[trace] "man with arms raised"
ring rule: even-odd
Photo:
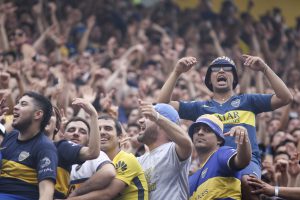
[[[238,78],[235,63],[229,58],[224,56],[216,58],[209,66],[205,78],[205,84],[213,93],[212,99],[205,101],[181,102],[174,101],[170,102],[172,92],[177,80],[182,73],[186,72],[197,63],[196,58],[192,57],[186,57],[179,60],[163,87],[158,98],[158,102],[169,103],[178,111],[181,118],[194,121],[200,116],[204,114],[214,114],[223,122],[225,132],[229,131],[234,126],[239,125],[245,127],[248,132],[253,154],[252,159],[248,167],[242,171],[242,179],[243,199],[257,199],[258,197],[252,195],[247,180],[248,174],[253,174],[258,177],[261,177],[260,159],[260,155],[256,137],[255,116],[260,113],[274,110],[288,104],[292,101],[292,96],[289,90],[283,82],[261,58],[247,55],[243,55],[244,60],[244,65],[255,71],[261,71],[268,80],[275,93],[276,94],[247,94],[235,95],[234,90],[238,83]],[[225,145],[236,148],[233,137],[226,137],[225,141]]]

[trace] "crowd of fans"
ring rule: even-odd
[[[8,133],[11,129],[13,107],[26,91],[35,91],[45,96],[58,108],[57,115],[61,117],[61,128],[55,136],[55,141],[64,138],[64,124],[75,115],[90,120],[89,116],[78,107],[71,106],[74,98],[83,98],[92,104],[99,115],[105,113],[116,118],[121,122],[124,132],[120,148],[139,157],[150,149],[137,141],[139,130],[138,120],[140,116],[138,99],[148,102],[155,103],[166,79],[180,58],[190,56],[197,57],[197,65],[179,78],[173,91],[172,100],[176,101],[209,100],[213,93],[204,85],[204,78],[209,64],[214,58],[225,55],[233,59],[237,67],[239,82],[234,93],[274,93],[262,73],[254,72],[243,66],[244,60],[242,54],[246,53],[263,58],[288,87],[293,96],[292,103],[274,111],[258,115],[256,120],[257,138],[260,148],[262,163],[262,180],[271,185],[285,187],[300,187],[300,167],[299,163],[300,141],[300,17],[297,21],[296,27],[288,27],[279,7],[267,12],[256,21],[250,11],[256,6],[250,1],[246,12],[240,13],[232,1],[224,1],[219,13],[214,12],[210,0],[202,0],[197,8],[182,10],[172,1],[159,1],[150,6],[134,1],[90,0],[82,1],[43,1],[28,0],[4,3],[0,4],[0,98],[6,99],[7,110],[0,120]],[[196,173],[200,166],[195,150],[192,155],[190,174]],[[181,120],[181,127],[187,131],[191,121]],[[269,198],[262,195],[262,199]]]

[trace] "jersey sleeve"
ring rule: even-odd
[[[79,153],[82,147],[82,146],[75,143],[71,141],[63,140],[57,144],[57,149],[60,159],[61,159],[66,162],[72,164],[81,164],[85,161],[80,161],[79,158]]]
[[[272,111],[271,103],[271,99],[273,95],[274,94],[248,94],[247,97],[247,101],[248,101],[250,106],[251,106],[252,111],[256,114],[258,114],[264,112]]]
[[[178,112],[181,119],[191,120],[192,121],[196,121],[196,120],[200,115],[204,114],[202,108],[201,110],[203,102],[198,101],[190,102],[186,102],[180,101],[179,104],[179,108]]]
[[[122,156],[122,157],[115,165],[116,171],[117,173],[116,178],[124,182],[128,185],[130,185],[131,181],[137,176],[141,173],[141,167],[138,161],[135,157],[131,155],[126,155],[128,156]]]
[[[222,170],[229,172],[227,171],[231,171],[234,169],[231,169],[229,164],[231,159],[237,154],[236,150],[231,147],[225,146],[221,147],[220,148],[217,152],[217,156],[219,165],[220,165],[220,169],[224,169]]]
[[[36,164],[38,182],[42,182],[40,181],[47,179],[51,179],[54,183],[56,180],[56,172],[58,163],[58,159],[56,147],[51,143],[45,143],[47,144],[43,144],[37,153]]]

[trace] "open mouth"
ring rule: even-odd
[[[217,77],[217,82],[223,84],[227,82],[227,78],[225,76],[221,75]]]
[[[14,112],[13,115],[13,120],[15,120],[21,115],[19,114]]]

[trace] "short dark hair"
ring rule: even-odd
[[[90,126],[88,122],[83,118],[75,116],[76,117],[73,117],[66,122],[68,123],[66,123],[64,128],[65,130],[69,123],[70,124],[71,122],[75,122],[80,121],[84,123],[87,127],[88,129],[88,135],[90,132]]]
[[[23,96],[28,96],[33,99],[36,104],[43,112],[43,118],[40,125],[40,131],[44,131],[45,128],[49,122],[50,119],[52,115],[52,110],[53,108],[51,103],[49,99],[48,99],[44,96],[38,93],[32,91],[28,91],[23,94]]]
[[[117,137],[118,136],[122,135],[122,127],[119,121],[113,117],[109,115],[102,115],[98,117],[98,121],[99,119],[110,120],[114,121],[115,127],[117,133]]]

